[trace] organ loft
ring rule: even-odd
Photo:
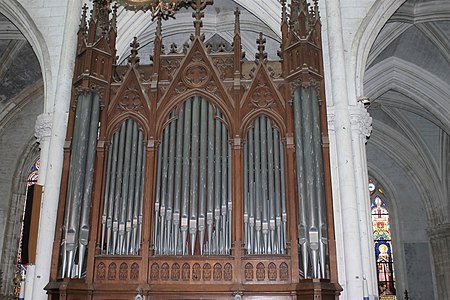
[[[81,16],[65,152],[56,234],[53,248],[51,277],[46,289],[51,299],[260,299],[337,299],[341,289],[338,284],[333,222],[327,125],[322,56],[320,15],[317,0],[310,5],[304,0],[281,1],[281,43],[276,60],[268,59],[265,38],[261,33],[253,43],[257,51],[253,60],[245,59],[240,28],[240,11],[236,9],[232,41],[207,41],[201,27],[206,7],[215,5],[212,0],[154,1],[123,0],[119,3],[128,9],[143,10],[156,25],[150,63],[140,63],[139,40],[132,40],[127,62],[121,65],[116,59],[117,5],[107,0],[96,0],[89,17],[86,6]],[[176,16],[179,9],[192,10],[192,34],[180,45],[167,45],[163,39],[164,21]]]

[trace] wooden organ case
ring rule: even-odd
[[[193,9],[193,33],[179,51],[174,44],[165,54],[162,37],[162,17],[158,16],[151,65],[139,64],[138,42],[134,39],[127,65],[116,65],[116,4],[111,8],[109,0],[94,1],[91,19],[86,18],[86,6],[82,15],[73,81],[72,108],[69,118],[61,192],[50,282],[46,288],[52,299],[337,299],[341,289],[337,282],[326,115],[321,44],[321,29],[317,1],[310,5],[304,0],[292,0],[288,15],[286,1],[281,1],[281,26],[282,38],[279,60],[269,61],[265,52],[265,40],[261,33],[256,42],[257,52],[255,61],[245,61],[241,45],[239,10],[235,11],[235,27],[231,50],[221,45],[214,50],[205,40],[201,31],[204,6],[212,4],[211,0],[184,1],[184,5]]]

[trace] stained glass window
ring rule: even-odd
[[[29,232],[33,194],[34,189],[33,187],[37,182],[38,178],[38,174],[40,166],[40,161],[38,158],[30,169],[26,180],[27,188],[25,200],[22,217],[21,227],[21,231],[19,237],[19,244],[17,256],[17,263],[14,282],[15,288],[15,296],[19,299],[23,299],[24,295],[24,284],[26,277],[28,261],[28,244]]]
[[[369,189],[371,201],[371,211],[373,231],[376,264],[378,285],[380,300],[396,299],[396,292],[394,270],[392,241],[391,234],[391,222],[388,208],[383,188],[374,179],[370,178],[369,181]]]

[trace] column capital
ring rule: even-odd
[[[37,139],[38,142],[42,142],[49,139],[51,135],[52,126],[53,120],[53,114],[48,113],[44,113],[40,115],[37,118],[35,125],[35,135]]]
[[[367,139],[370,135],[372,131],[372,118],[367,110],[362,103],[358,103],[356,107],[352,107],[349,109],[350,113],[350,122],[353,130],[359,130],[361,135],[367,137]]]

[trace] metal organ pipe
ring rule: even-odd
[[[300,261],[300,270],[305,278],[326,278],[326,273],[327,251],[326,247],[327,235],[325,209],[325,201],[324,182],[320,128],[320,119],[317,93],[312,86],[308,88],[298,88],[294,93],[294,112],[296,153],[299,211],[299,239],[301,260]],[[311,275],[308,270],[312,271]]]
[[[247,141],[244,145],[244,221],[244,236],[245,248],[248,254],[281,254],[285,253],[286,245],[286,208],[284,186],[284,148],[279,137],[278,131],[273,125],[270,119],[265,116],[261,116],[254,122],[254,128],[250,128],[247,134]]]
[[[140,237],[142,229],[142,211],[144,164],[145,145],[143,139],[143,134],[138,128],[138,124],[130,118],[123,122],[118,131],[113,134],[112,139],[112,143],[109,148],[107,165],[104,204],[106,215],[106,222],[102,222],[102,232],[106,232],[102,245],[102,253],[108,255],[133,255],[137,254],[140,248]]]
[[[181,255],[228,254],[231,243],[231,188],[230,173],[231,163],[230,158],[231,154],[227,130],[221,119],[222,117],[210,103],[198,96],[194,96],[183,103],[178,110],[174,110],[171,123],[164,129],[162,140],[158,153],[158,166],[162,165],[161,174],[157,175],[157,183],[156,194],[160,190],[168,190],[164,193],[160,193],[159,199],[160,203],[164,203],[170,194],[174,194],[172,230],[168,231],[161,218],[155,221],[160,223],[153,228],[155,237],[164,237],[159,244],[155,243],[155,255]],[[174,159],[169,153],[168,160],[169,168],[164,168],[167,144],[175,138],[176,155]],[[155,213],[161,216],[162,204],[158,207],[155,202]],[[166,177],[171,178],[169,184],[163,189],[164,181]],[[162,240],[174,241],[164,245]],[[172,149],[172,145],[167,148]]]
[[[92,92],[88,92],[79,96],[76,110],[74,130],[71,148],[71,156],[67,195],[61,252],[62,263],[61,266],[61,277],[75,278],[84,276],[85,265],[84,261],[86,253],[89,230],[89,217],[93,176],[96,149],[99,113],[99,96]]]

